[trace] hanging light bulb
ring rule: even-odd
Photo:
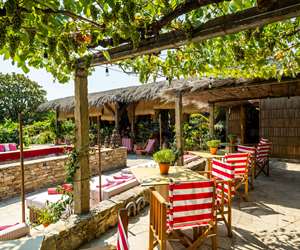
[[[105,72],[106,76],[109,76],[109,71],[108,67],[106,67]]]

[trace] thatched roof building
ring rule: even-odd
[[[89,103],[89,108],[90,116],[96,116],[101,114],[102,120],[114,120],[113,115],[116,109],[115,104],[127,105],[129,110],[134,104],[135,115],[141,115],[154,114],[155,110],[164,109],[174,109],[174,102],[173,98],[165,99],[162,93],[170,87],[183,88],[186,84],[186,80],[175,80],[170,85],[168,81],[163,81],[156,83],[133,86],[94,93],[90,93],[88,97]],[[63,118],[73,117],[75,105],[75,100],[73,96],[71,96],[50,101],[40,105],[39,109],[40,111],[53,110],[59,111],[59,119],[65,119]],[[184,113],[190,113],[208,110],[207,109],[207,105],[200,101],[195,101],[184,100]]]

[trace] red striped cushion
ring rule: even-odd
[[[225,157],[227,163],[230,163],[234,164],[234,170],[235,178],[237,178],[243,175],[248,172],[249,154],[247,153],[232,153],[230,154],[226,154]]]
[[[260,144],[269,143],[269,140],[265,138],[261,138],[259,142]]]
[[[203,225],[207,225],[214,217],[212,208],[213,208],[214,185],[213,181],[199,181],[195,182],[173,183],[169,184],[169,197],[170,207],[168,213],[168,219],[167,226],[170,231],[177,229],[189,228]]]
[[[240,145],[237,146],[237,151],[241,153],[248,153],[252,155],[255,155],[256,151],[256,148],[255,147]]]

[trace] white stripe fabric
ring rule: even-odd
[[[228,163],[230,163],[234,164],[235,178],[239,178],[247,173],[248,169],[249,159],[250,154],[248,153],[231,153],[225,155],[225,158]]]
[[[193,205],[204,204],[210,203],[212,202],[212,198],[202,198],[200,199],[201,198],[194,200],[189,200],[187,204],[187,201],[186,200],[182,201],[173,201],[173,206],[184,206],[188,204],[189,205]]]

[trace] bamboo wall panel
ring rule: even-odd
[[[300,96],[296,97],[284,98],[267,99],[261,100],[260,107],[260,136],[265,137],[271,140],[273,144],[272,147],[272,156],[285,158],[289,158],[300,159]]]

